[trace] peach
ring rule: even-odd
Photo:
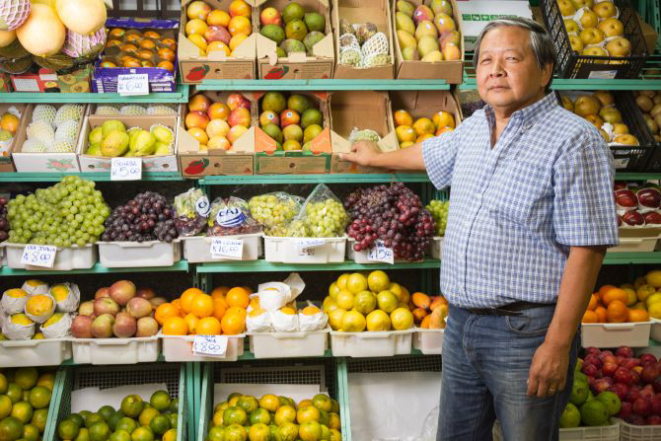
[[[206,20],[211,11],[211,7],[203,1],[193,1],[188,7],[186,11],[188,16],[189,20],[197,19],[202,20]]]
[[[280,114],[281,127],[284,128],[291,124],[298,124],[300,121],[300,115],[295,111],[290,109],[286,109]]]
[[[231,144],[229,140],[224,136],[216,136],[209,139],[207,146],[208,149],[215,149],[228,150],[231,148]],[[242,127],[241,125],[236,127]]]
[[[226,120],[229,116],[231,109],[226,104],[222,103],[213,103],[209,108],[207,113],[211,120],[217,119],[221,119]]]
[[[72,323],[71,328],[71,332],[74,338],[92,338],[92,325],[94,320],[90,317],[86,315],[80,315],[75,317]]]
[[[110,293],[110,297],[121,306],[125,306],[131,299],[135,297],[136,293],[136,287],[134,283],[130,281],[126,280],[121,280],[112,284],[109,289]]]
[[[226,45],[229,45],[230,39],[231,41],[231,36],[229,32],[225,27],[219,26],[210,26],[205,30],[204,36],[208,43],[217,41],[222,42]]]
[[[247,133],[248,128],[242,125],[237,125],[231,128],[227,138],[231,144],[234,144],[246,131]]]
[[[282,17],[280,12],[276,8],[270,7],[266,7],[268,8],[263,9],[260,15],[260,22],[262,26],[269,25],[267,24],[282,25]]]
[[[208,26],[205,21],[198,19],[194,19],[187,22],[185,26],[185,31],[187,36],[193,35],[195,34],[204,36],[204,35],[208,28]]]
[[[230,21],[228,25],[228,29],[231,35],[234,36],[239,34],[243,34],[249,36],[252,32],[252,27],[251,23],[249,19],[243,16],[234,16]]]
[[[259,120],[260,126],[264,126],[271,123],[277,125],[279,125],[279,119],[278,114],[272,111],[268,110],[261,113]]]
[[[199,94],[192,97],[189,102],[188,107],[189,111],[200,111],[205,112],[210,108],[211,102],[209,98],[202,94]]]
[[[227,100],[227,104],[230,110],[234,110],[238,108],[243,108],[250,109],[250,101],[240,94],[234,93],[229,96]]]
[[[205,130],[209,122],[208,116],[205,112],[201,111],[194,111],[188,113],[185,118],[185,125],[187,129],[195,128],[199,128]]]
[[[227,136],[230,129],[229,123],[225,120],[219,119],[215,119],[210,121],[206,128],[206,132],[210,139],[219,136]]]
[[[241,107],[236,109],[231,112],[228,121],[230,127],[234,127],[239,125],[243,126],[247,128],[251,126],[251,116],[249,110]]]
[[[251,15],[251,8],[245,1],[241,0],[234,0],[229,7],[229,13],[231,17],[235,17],[239,16],[248,17],[248,19]]]
[[[209,26],[217,26],[228,27],[231,17],[226,11],[218,10],[214,10],[209,13],[206,20]]]

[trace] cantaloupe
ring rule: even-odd
[[[64,44],[66,35],[66,30],[64,25],[52,8],[41,4],[32,5],[29,17],[23,25],[16,30],[16,34],[21,44],[26,50],[34,55],[41,56],[50,56],[55,54],[61,49]]]
[[[4,47],[8,46],[12,43],[13,43],[16,38],[16,32],[14,31],[0,31],[0,47]]]
[[[57,13],[64,24],[70,30],[83,35],[87,35],[95,33],[104,26],[107,16],[107,12],[103,0],[56,0]]]

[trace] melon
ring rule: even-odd
[[[2,0],[0,3],[0,30],[6,31],[7,30],[11,31],[16,29],[20,26],[27,20],[31,7],[30,0]]]
[[[74,32],[85,35],[89,35],[97,32],[104,26],[107,16],[107,12],[103,0],[57,0],[56,4],[57,8],[57,13],[67,28]]]
[[[58,53],[64,44],[66,35],[66,30],[63,24],[55,13],[50,7],[40,4],[34,4],[31,9],[29,16],[25,23],[16,30],[17,37],[22,46],[29,52],[34,55],[41,56],[50,56]]]
[[[8,46],[13,43],[16,38],[16,32],[12,30],[13,31],[0,31],[0,47],[4,47]]]

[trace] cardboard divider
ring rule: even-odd
[[[346,161],[340,160],[339,154],[351,152],[351,144],[348,140],[350,133],[354,128],[375,130],[382,139],[377,143],[382,152],[394,151],[399,148],[393,125],[390,99],[386,92],[364,91],[333,92],[330,99],[331,117],[331,130],[332,150],[331,173],[383,173],[385,170],[369,167],[365,167]]]
[[[198,178],[206,176],[225,175],[254,175],[255,133],[255,129],[258,125],[257,106],[255,98],[247,93],[240,93],[251,102],[251,128],[236,140],[231,149],[227,151],[220,149],[199,150],[200,144],[193,136],[188,133],[184,125],[185,118],[188,112],[188,106],[183,105],[180,114],[180,123],[178,127],[178,159],[181,172],[184,177],[191,178]],[[207,91],[202,93],[213,102],[226,102],[229,95],[236,92],[217,92]]]
[[[276,54],[277,44],[273,41],[260,34],[260,13],[264,8],[273,7],[281,12],[290,2],[286,0],[247,0],[255,7],[253,14],[254,34],[256,34],[257,62],[258,78],[272,80],[285,79],[328,79],[333,78],[335,55],[333,47],[333,34],[331,21],[329,0],[298,0],[297,2],[304,8],[306,13],[311,12],[317,12],[325,16],[325,37],[313,46],[313,55],[309,56],[302,53],[296,53],[284,58],[278,58]]]
[[[452,5],[453,11],[452,17],[456,25],[456,30],[460,33],[461,43],[461,59],[448,61],[444,60],[439,62],[428,62],[409,60],[404,60],[397,36],[397,30],[395,21],[396,7],[397,1],[392,2],[392,11],[393,28],[396,57],[396,79],[442,79],[451,84],[461,84],[463,80],[463,67],[465,58],[462,23],[457,2],[454,0],[449,0]],[[424,5],[430,6],[431,0],[406,0],[415,6]]]
[[[214,51],[207,55],[200,55],[200,49],[186,37],[185,28],[188,21],[186,8],[194,0],[182,0],[182,4],[178,43],[178,59],[182,83],[187,84],[200,83],[204,80],[212,80],[235,79],[239,80],[250,79],[255,79],[256,61],[256,46],[255,23],[252,22],[253,33],[235,48],[233,57],[228,57],[221,51]],[[203,0],[213,9],[228,10],[232,0]],[[254,20],[254,10],[250,20]]]
[[[15,134],[14,135],[6,156],[0,156],[0,173],[9,172],[15,172],[16,168],[12,160],[12,155],[17,144],[17,141],[21,132],[25,132],[27,125],[26,110],[28,105],[24,104],[7,104],[0,103],[0,116],[13,107],[19,110],[21,116],[19,126]]]
[[[333,0],[332,16],[333,20],[333,29],[335,41],[335,56],[337,61],[335,71],[334,78],[339,79],[394,79],[395,48],[393,38],[393,29],[389,1],[385,0]],[[339,41],[340,35],[340,19],[346,19],[350,24],[370,22],[376,25],[378,32],[382,32],[387,36],[389,45],[388,53],[391,57],[392,63],[373,67],[355,67],[345,64],[340,64],[340,45]]]

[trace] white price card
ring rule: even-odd
[[[133,157],[129,158],[124,158],[118,157],[116,158],[111,158],[111,181],[123,181],[142,180],[142,159]]]
[[[192,350],[194,355],[225,357],[227,352],[228,340],[227,336],[211,335],[197,335],[194,339]]]
[[[210,251],[213,258],[242,259],[243,255],[243,247],[244,243],[243,239],[214,238],[213,237]]]
[[[149,95],[149,89],[148,74],[131,74],[127,75],[118,75],[118,93],[123,96],[128,96]]]
[[[21,260],[21,264],[25,265],[36,266],[51,268],[53,267],[57,251],[57,247],[53,246],[31,245],[26,245],[23,252]]]
[[[367,257],[369,262],[382,262],[392,264],[394,264],[394,252],[392,248],[389,248],[384,245],[384,242],[379,240],[375,243],[373,247],[369,249]]]
[[[325,245],[326,241],[320,238],[302,238],[300,239],[295,239],[294,243],[297,250],[300,252],[321,246]]]

